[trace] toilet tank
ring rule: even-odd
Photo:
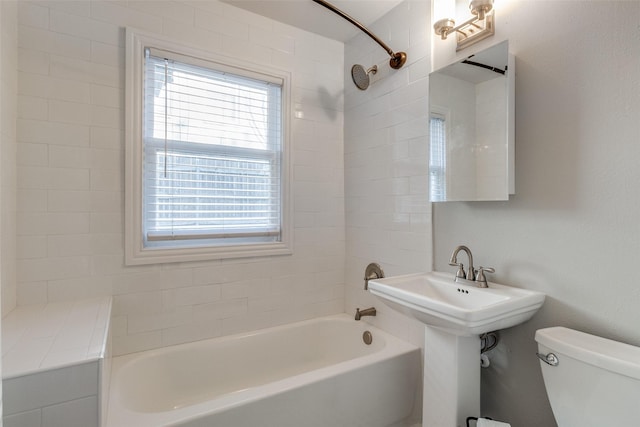
[[[640,425],[640,348],[630,345],[562,327],[554,327],[537,330],[534,338],[538,343],[538,353],[543,356],[553,352],[558,360],[557,366],[552,366],[541,360],[540,363],[548,396],[558,427],[582,427],[633,426]]]

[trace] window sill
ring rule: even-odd
[[[131,266],[136,265],[155,264],[214,260],[240,258],[247,258],[271,256],[292,255],[292,249],[285,243],[279,242],[277,243],[225,246],[217,247],[170,248],[148,248],[136,250],[129,250],[125,255],[125,265]]]

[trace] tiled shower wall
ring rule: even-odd
[[[365,291],[363,279],[366,265],[371,262],[379,262],[387,276],[430,270],[432,262],[431,243],[431,208],[428,198],[428,75],[430,68],[430,44],[428,24],[430,13],[429,1],[404,1],[372,26],[371,30],[393,49],[407,52],[408,61],[399,71],[389,68],[387,53],[366,35],[360,34],[345,44],[345,182],[347,237],[346,309],[350,314],[358,308],[374,306],[378,309],[377,317],[365,320],[419,345],[424,341],[422,325],[388,308]],[[358,90],[351,80],[350,69],[356,62],[367,69],[376,63],[379,72],[372,76],[370,87],[365,91]]]
[[[17,83],[17,1],[1,1],[0,6],[0,147],[0,254],[0,279],[1,283],[2,315],[8,314],[16,305],[16,269],[15,265],[16,241],[15,229],[16,225],[16,149]]]
[[[15,155],[16,151],[16,128],[15,123],[17,112],[17,93],[16,89],[17,73],[17,3],[13,1],[1,1],[0,6],[0,180],[1,184],[0,195],[0,240],[3,244],[0,248],[0,278],[2,313],[10,312],[16,305],[15,268],[15,246],[16,238],[15,233],[16,203],[15,199],[16,181]],[[2,390],[0,386],[0,416],[3,412]],[[0,418],[0,426],[3,424]]]
[[[343,61],[343,45],[215,1],[133,1],[86,1],[73,2],[59,1],[36,2],[20,1],[19,12],[18,224],[17,297],[19,305],[103,295],[114,295],[113,318],[114,354],[120,354],[280,324],[344,311],[344,259],[345,253],[343,163]],[[278,257],[129,267],[123,265],[124,26],[130,26],[169,37],[186,44],[293,72],[293,92],[291,145],[293,157],[294,255]]]

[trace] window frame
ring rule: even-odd
[[[451,114],[448,108],[432,105],[429,116],[430,134],[431,132],[432,119],[442,120],[444,124],[444,141],[438,141],[438,143],[442,142],[440,149],[444,162],[436,167],[432,164],[434,143],[433,135],[430,135],[429,160],[429,198],[430,202],[442,202],[447,200],[449,177],[448,175],[449,171],[448,163],[449,159],[448,150],[448,143],[450,139]],[[434,178],[439,180],[443,186],[441,197],[436,199],[432,191]]]
[[[208,51],[186,46],[163,37],[127,27],[126,32],[125,146],[125,265],[133,265],[268,256],[292,254],[292,216],[289,129],[291,105],[291,76],[289,72],[233,58],[225,57]],[[227,70],[237,74],[269,81],[278,80],[282,81],[282,90],[281,97],[282,107],[281,198],[281,239],[277,242],[250,243],[208,246],[200,245],[189,247],[180,246],[172,247],[145,247],[144,241],[143,206],[144,191],[143,187],[144,159],[143,150],[144,56],[146,47],[162,50],[183,58],[189,58],[189,63],[206,66],[222,71]]]

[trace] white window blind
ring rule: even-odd
[[[446,122],[445,117],[436,114],[432,114],[430,118],[430,158],[429,163],[430,185],[430,201],[442,201],[446,200]]]
[[[282,232],[281,181],[282,133],[282,82],[274,78],[261,79],[244,70],[226,67],[147,48],[144,63],[143,140],[143,238],[145,247],[164,247],[238,244],[280,241]]]

